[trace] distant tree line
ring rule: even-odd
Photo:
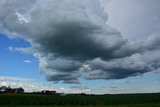
[[[59,93],[55,91],[48,90],[44,90],[35,92],[25,92],[23,88],[22,87],[16,88],[12,88],[9,86],[1,86],[0,89],[0,94],[1,94],[5,93],[3,94],[8,93],[6,94],[10,93],[14,93],[23,94],[21,93],[26,94],[31,94],[46,95],[54,95],[69,96],[84,96],[88,94],[83,93],[73,93],[67,94],[63,93]]]
[[[60,94],[55,91],[45,90],[41,90],[43,91],[33,92],[28,93],[31,94],[35,94],[48,95],[58,95]]]
[[[8,86],[1,86],[0,89],[0,93],[24,93],[24,89],[20,87],[18,88],[11,88],[10,86],[6,87]]]
[[[25,92],[23,88],[22,87],[16,88],[11,88],[10,86],[6,87],[8,86],[1,86],[0,89],[0,93],[18,93],[31,94],[36,94],[49,95],[56,95],[60,94],[55,91],[46,90],[35,92]]]

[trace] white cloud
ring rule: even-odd
[[[31,79],[16,77],[4,76],[0,76],[0,86],[11,86],[9,87],[15,88],[22,87],[25,91],[26,92],[40,91],[45,90],[52,90],[54,89],[50,86],[41,84],[34,82],[36,80]]]
[[[107,23],[111,25],[122,33],[125,38],[132,39],[141,39],[145,38],[149,36],[153,33],[158,32],[160,31],[160,5],[160,1],[158,0],[100,0],[105,9],[109,15],[108,21]]]
[[[24,63],[33,63],[29,60],[23,60]]]
[[[20,24],[21,22],[21,24],[25,23],[25,24],[29,22],[26,18],[23,18],[25,17],[21,14],[17,12],[16,14],[18,18]]]
[[[0,81],[32,81],[32,79],[23,78],[17,77],[5,76],[0,76]]]
[[[14,50],[14,47],[8,47],[7,49],[12,52],[14,52],[15,48]]]
[[[24,53],[26,54],[30,54],[35,52],[34,51],[33,48],[29,47],[24,48],[22,47],[13,47],[11,46],[7,48],[8,50],[12,52],[17,52],[15,51]]]
[[[84,86],[77,87],[73,87],[73,86],[69,88],[66,88],[62,87],[58,90],[56,90],[60,93],[87,93],[88,94],[92,92],[90,92],[91,90],[87,87],[82,87]]]

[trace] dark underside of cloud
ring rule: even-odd
[[[141,74],[159,69],[160,65],[160,34],[154,34],[150,37],[146,39],[142,40],[132,41],[124,39],[120,32],[112,28],[106,24],[107,18],[108,17],[104,10],[100,5],[100,3],[96,0],[79,0],[81,1],[69,0],[62,1],[58,0],[35,0],[34,2],[30,0],[26,2],[26,0],[21,0],[21,3],[17,0],[3,0],[0,4],[0,33],[7,33],[9,37],[15,36],[24,39],[31,43],[30,51],[34,56],[38,58],[39,62],[40,70],[45,74],[47,81],[62,81],[66,83],[79,83],[78,78],[82,77],[89,80],[96,79],[119,79],[128,77],[132,76],[136,76]],[[28,48],[24,49],[20,49],[16,48],[15,51],[23,51],[27,52]]]

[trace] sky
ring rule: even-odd
[[[0,86],[23,87],[26,92],[46,90],[54,90],[65,93],[78,93],[101,94],[141,93],[160,92],[160,13],[160,0],[62,0],[64,1],[56,0],[7,0],[1,0],[0,5],[0,82]]]

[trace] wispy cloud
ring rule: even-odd
[[[32,81],[33,79],[24,78],[18,77],[5,76],[0,76],[0,81]]]
[[[9,47],[5,48],[12,52],[14,52],[15,49],[12,47]]]
[[[29,64],[33,62],[29,60],[21,60],[25,63],[29,63]]]
[[[14,47],[10,46],[5,49],[7,49],[12,52],[19,52],[27,54],[34,53],[34,50],[30,47],[24,47],[26,48],[20,47]]]

